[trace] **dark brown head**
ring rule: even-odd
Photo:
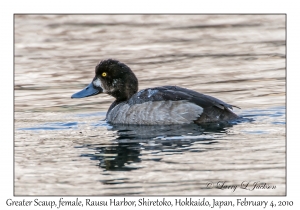
[[[138,91],[138,81],[136,77],[130,68],[126,65],[116,60],[110,59],[101,61],[96,67],[95,70],[95,76],[90,84],[86,88],[81,91],[77,93],[73,94],[71,98],[81,98],[99,94],[103,92],[113,96],[119,101],[123,101],[127,100],[134,94]]]

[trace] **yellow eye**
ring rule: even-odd
[[[102,74],[103,77],[106,77],[107,75],[106,71],[105,73],[104,71]]]

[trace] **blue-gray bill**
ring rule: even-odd
[[[103,89],[100,87],[94,87],[93,82],[91,83],[90,83],[87,87],[80,91],[72,95],[71,98],[82,98],[91,96],[96,95],[103,92]]]

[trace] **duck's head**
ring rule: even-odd
[[[107,59],[100,62],[95,68],[95,76],[90,84],[85,88],[79,92],[72,95],[71,98],[80,98],[87,97],[95,95],[102,93],[106,93],[114,97],[119,101],[127,100],[134,94],[138,91],[138,81],[135,75],[129,67],[123,63],[116,60],[111,59]]]

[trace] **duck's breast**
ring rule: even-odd
[[[142,103],[136,104],[132,104],[125,102],[118,104],[108,112],[107,117],[107,121],[114,124],[132,124],[155,125],[181,124],[186,124],[191,123],[198,118],[203,112],[203,108],[193,103],[188,102],[183,100],[179,101],[172,101],[149,101]]]

